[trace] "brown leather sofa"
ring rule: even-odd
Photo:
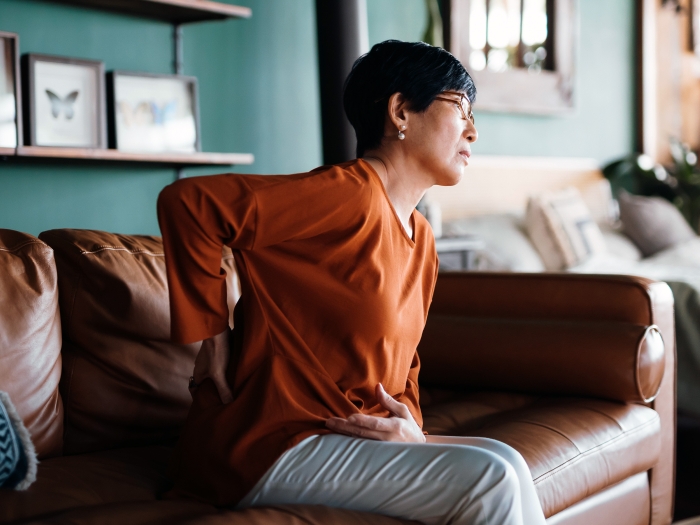
[[[550,525],[666,525],[671,522],[674,485],[675,377],[673,298],[667,285],[635,277],[556,274],[453,273],[440,275],[422,343],[421,399],[427,431],[434,434],[475,435],[501,439],[521,452],[529,466]],[[396,524],[402,521],[377,515],[310,506],[293,506],[235,511],[215,508],[199,502],[160,499],[169,486],[166,464],[191,400],[186,386],[198,345],[174,345],[168,341],[169,317],[163,255],[159,238],[74,230],[51,230],[36,237],[0,229],[0,390],[8,391],[32,435],[41,461],[36,483],[25,492],[0,490],[0,523],[99,524],[203,523],[208,524]],[[233,260],[229,252],[222,259],[234,300]]]

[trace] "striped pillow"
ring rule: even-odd
[[[605,252],[605,244],[603,236],[598,226],[593,219],[579,192],[574,187],[554,192],[546,192],[530,198],[528,203],[525,223],[527,231],[547,270],[554,271],[567,269],[583,262],[594,255]]]

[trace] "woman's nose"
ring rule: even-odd
[[[473,143],[477,141],[478,137],[478,132],[474,124],[470,122],[469,123],[467,129],[465,130],[467,135],[467,139],[469,143]]]

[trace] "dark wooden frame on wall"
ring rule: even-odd
[[[554,31],[548,47],[549,56],[553,55],[554,71],[544,70],[536,75],[530,74],[525,70],[512,69],[505,72],[479,71],[471,71],[469,65],[469,0],[444,0],[443,6],[448,8],[447,18],[449,26],[445,33],[449,36],[446,40],[449,50],[464,64],[480,90],[478,97],[478,110],[545,115],[569,114],[575,108],[575,59],[578,45],[577,0],[547,0],[548,9],[552,9],[554,13]],[[549,27],[551,32],[552,26],[550,22]]]
[[[22,97],[20,81],[21,75],[19,57],[19,35],[15,33],[0,31],[0,38],[7,40],[11,43],[12,48],[11,51],[14,80],[15,100],[15,111],[17,142],[17,146],[21,146],[24,138],[23,131],[22,106]],[[10,150],[4,154],[14,154],[14,148],[8,148],[0,147],[0,150]]]
[[[115,70],[111,71],[107,74],[107,111],[109,131],[109,148],[119,149],[118,139],[116,125],[116,109],[115,76],[125,76],[141,78],[168,79],[179,80],[190,85],[192,96],[192,108],[195,121],[195,130],[196,134],[195,151],[201,152],[200,110],[199,105],[198,82],[197,78],[193,76],[179,75],[156,74],[130,71]]]
[[[88,60],[41,54],[24,54],[22,58],[22,81],[24,92],[23,96],[25,120],[25,144],[31,146],[38,146],[36,140],[36,102],[34,94],[35,78],[34,65],[38,62],[49,62],[89,67],[96,70],[98,106],[97,117],[97,140],[95,145],[89,147],[95,149],[107,149],[106,97],[104,63],[100,61]],[[40,146],[56,148],[64,146]]]

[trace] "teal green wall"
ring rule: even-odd
[[[632,151],[634,146],[634,2],[627,0],[578,0],[577,4],[580,17],[580,40],[576,68],[576,109],[571,115],[552,117],[517,115],[478,111],[478,97],[474,108],[480,137],[473,149],[475,154],[589,157],[604,162]],[[421,40],[427,19],[423,0],[368,0],[368,26],[371,45],[389,38],[404,40]]]
[[[203,147],[210,151],[241,151],[255,153],[256,160],[253,166],[242,166],[234,171],[249,173],[287,173],[307,171],[322,164],[319,91],[314,0],[242,0],[227,2],[252,7],[252,19],[223,22],[202,23],[185,26],[185,73],[197,76],[199,81]]]
[[[428,19],[425,0],[367,0],[368,27],[370,46],[388,39],[395,39],[405,41],[422,41]]]
[[[185,25],[185,73],[199,78],[202,142],[204,151],[251,152],[256,156],[255,165],[235,167],[234,171],[254,173],[286,173],[308,170],[322,163],[314,0],[227,0],[253,8],[252,19]],[[579,0],[581,45],[577,62],[577,110],[566,117],[519,116],[481,112],[476,108],[480,138],[474,149],[476,153],[491,154],[594,157],[601,162],[633,150],[633,3],[626,0]],[[0,161],[0,226],[36,234],[48,228],[90,228],[129,233],[159,233],[154,207],[159,190],[176,178],[174,169],[145,166],[39,162],[24,163]],[[173,56],[171,26],[166,23],[35,0],[0,0],[0,29],[20,33],[21,53],[34,52],[104,60],[106,68],[163,73],[171,72]],[[387,39],[420,40],[425,30],[426,17],[424,0],[368,0],[370,44]],[[189,175],[220,172],[222,168],[188,169]]]
[[[280,173],[310,170],[321,163],[320,115],[316,55],[314,0],[241,0],[233,3],[252,7],[252,19],[192,24],[184,28],[185,73],[199,78],[202,145],[205,151],[252,152],[257,161],[251,166],[235,167],[234,171],[257,173]],[[32,162],[0,161],[0,227],[19,230],[34,234],[53,228],[86,228],[131,233],[158,234],[155,204],[158,192],[175,178],[175,170],[161,167],[72,163]],[[172,29],[169,24],[140,18],[34,0],[0,0],[0,29],[19,33],[21,53],[33,52],[103,60],[106,70],[119,69],[160,73],[171,73],[173,58]],[[188,174],[217,173],[226,168],[188,169]]]

